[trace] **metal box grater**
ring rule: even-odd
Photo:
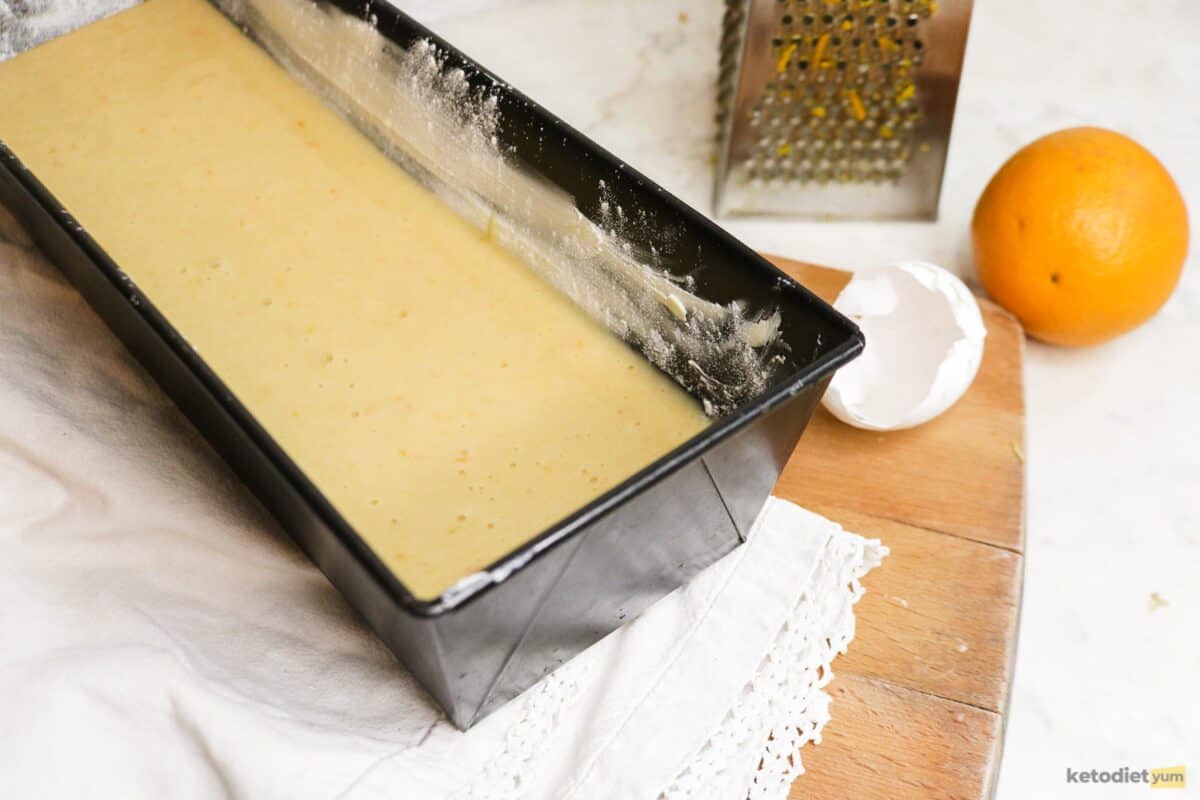
[[[824,219],[935,219],[973,0],[727,0],[721,45],[718,84],[718,157],[713,206],[717,215],[788,215]]]

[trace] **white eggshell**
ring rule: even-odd
[[[934,418],[954,404],[969,387],[981,362],[986,331],[977,301],[961,280],[941,267],[923,262],[905,261],[880,269],[856,273],[833,306],[856,322],[865,334],[866,346],[861,356],[836,372],[822,403],[837,419],[863,429],[885,431],[913,427]]]

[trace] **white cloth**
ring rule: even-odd
[[[885,550],[785,501],[771,501],[748,543],[465,734],[455,730],[218,459],[62,278],[28,243],[0,244],[0,797],[203,797],[572,798],[781,798],[801,766],[796,751],[828,720],[830,661],[853,637],[858,578],[879,562]],[[0,238],[25,238],[0,209]]]

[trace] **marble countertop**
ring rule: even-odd
[[[1062,350],[1030,343],[1027,360],[1028,537],[1025,594],[1015,683],[998,795],[1003,800],[1063,796],[1066,770],[1187,765],[1200,772],[1200,435],[1200,245],[1194,245],[1180,286],[1155,320],[1114,343],[1087,350]],[[1085,123],[1112,128],[1136,137],[1167,165],[1184,191],[1196,230],[1200,225],[1200,7],[1194,0],[1131,3],[1126,0],[1067,0],[1020,4],[983,0],[976,4],[938,223],[812,223],[745,220],[727,223],[728,230],[759,250],[850,269],[911,257],[933,260],[972,280],[967,221],[990,174],[1019,146],[1049,131]],[[708,210],[712,177],[712,94],[722,2],[695,0],[647,3],[635,0],[395,0],[403,7],[555,113],[697,208]],[[1087,797],[1133,797],[1133,788],[1089,786]]]

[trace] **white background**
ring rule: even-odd
[[[1173,298],[1153,322],[1111,345],[1072,352],[1030,344],[1027,363],[1028,536],[1025,596],[1015,684],[998,796],[1002,799],[1146,796],[1135,787],[1066,787],[1065,769],[1188,765],[1200,786],[1200,407],[1200,247],[1197,243]],[[971,279],[968,222],[975,201],[991,174],[1017,147],[1045,133],[1078,124],[1102,125],[1132,135],[1159,156],[1184,190],[1195,229],[1200,228],[1200,2],[1196,0],[978,0],[972,27],[938,224],[831,224],[766,221],[729,223],[731,231],[761,250],[854,269],[910,257],[930,259]],[[721,0],[459,0],[396,0],[439,32],[538,101],[701,210],[708,210],[714,82]],[[1150,593],[1160,594],[1169,604],[1152,612]]]

